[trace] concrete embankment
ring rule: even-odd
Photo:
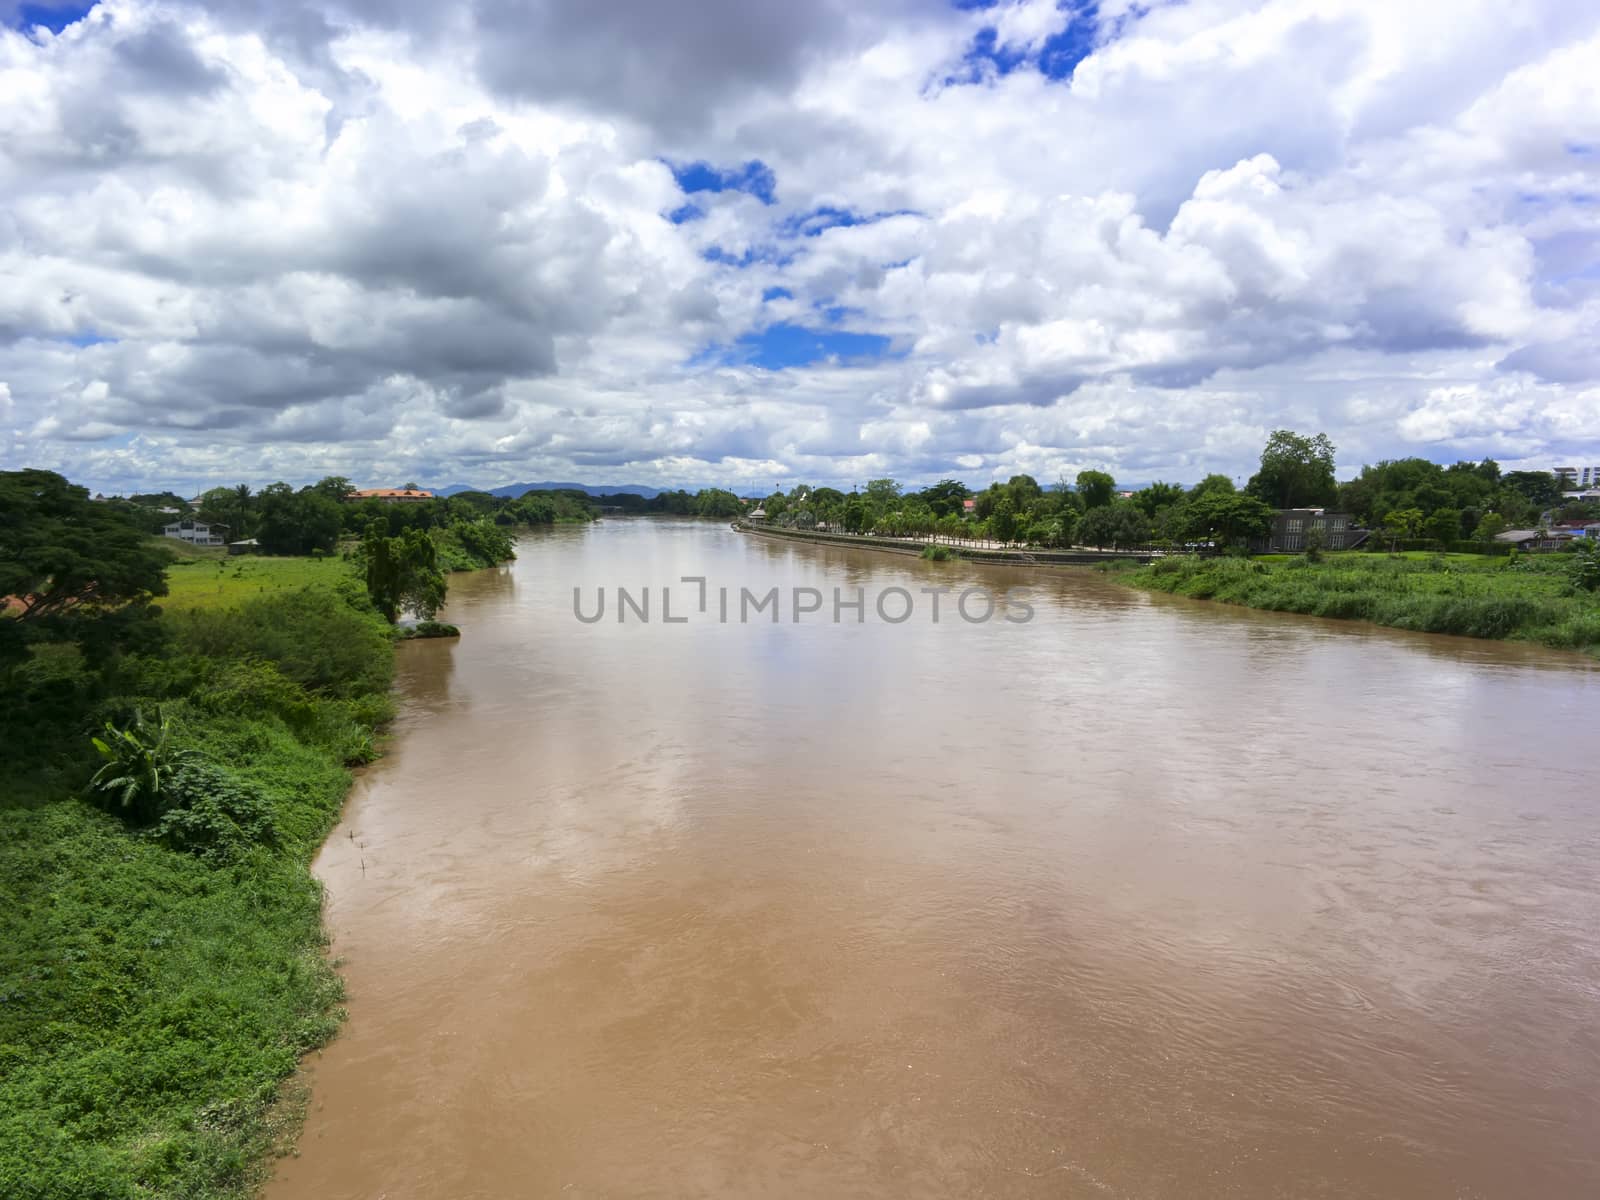
[[[1085,566],[1114,562],[1149,563],[1157,556],[1146,552],[1099,551],[1084,549],[1062,550],[1024,550],[969,547],[958,543],[949,547],[963,560],[1021,565],[1052,565]],[[865,535],[823,533],[761,526],[736,520],[731,526],[738,531],[758,536],[904,554],[920,555],[928,543],[914,540]]]

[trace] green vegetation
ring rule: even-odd
[[[1363,620],[1414,631],[1521,640],[1562,648],[1600,651],[1600,604],[1580,583],[1575,563],[1600,561],[1588,550],[1581,553],[1499,558],[1433,555],[1406,557],[1351,553],[1329,554],[1318,564],[1301,557],[1278,561],[1231,558],[1170,557],[1121,577],[1134,586],[1267,610]]]
[[[932,544],[923,548],[920,557],[926,560],[943,562],[959,557],[956,551],[947,545],[939,544]]]
[[[170,614],[206,608],[235,606],[246,600],[278,592],[314,586],[333,587],[356,577],[351,563],[339,557],[276,558],[251,556],[229,557],[225,551],[191,547],[173,539],[150,539],[158,548],[171,551],[176,556],[167,568],[167,593],[160,603],[163,611]]]
[[[9,654],[0,667],[8,709],[0,747],[0,1070],[0,1195],[10,1200],[131,1200],[136,1197],[238,1198],[251,1194],[293,1116],[279,1090],[303,1053],[327,1040],[339,1021],[340,984],[322,953],[321,894],[308,863],[338,814],[349,781],[348,766],[373,759],[378,730],[391,715],[392,633],[347,563],[335,558],[212,560],[192,551],[168,569],[182,597],[158,610],[167,556],[120,507],[91,503],[85,492],[46,472],[0,473],[0,578],[15,597],[0,625]]]

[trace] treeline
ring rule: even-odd
[[[659,514],[678,515],[712,519],[728,519],[741,515],[745,507],[743,503],[732,491],[710,488],[691,493],[684,490],[664,491],[650,498],[630,493],[606,494],[595,497],[595,503],[604,508],[614,508],[630,514]]]
[[[47,471],[0,472],[0,687],[6,697],[5,737],[0,739],[0,905],[7,927],[0,945],[0,1195],[41,1199],[254,1195],[276,1130],[272,1104],[301,1054],[326,1040],[337,1024],[341,985],[322,954],[321,895],[308,863],[336,818],[349,782],[348,766],[372,759],[379,727],[391,716],[392,631],[359,581],[259,596],[232,610],[162,613],[167,552],[126,514]]]
[[[281,481],[254,492],[248,485],[210,489],[193,504],[168,491],[102,502],[106,507],[123,511],[146,532],[158,533],[169,524],[187,518],[225,527],[228,541],[255,540],[261,553],[276,555],[303,555],[332,552],[342,538],[362,535],[375,520],[386,525],[389,536],[401,536],[407,529],[444,530],[479,521],[504,528],[592,521],[597,513],[589,496],[577,491],[533,491],[513,499],[475,491],[425,500],[394,503],[373,498],[351,501],[355,489],[347,478],[331,476],[298,490]]]
[[[1551,472],[1502,472],[1494,460],[1459,462],[1446,468],[1414,457],[1366,466],[1355,479],[1340,483],[1335,479],[1334,446],[1324,433],[1311,437],[1276,430],[1263,449],[1259,468],[1241,489],[1227,476],[1213,473],[1191,488],[1160,481],[1134,491],[1119,489],[1110,473],[1088,469],[1047,488],[1025,473],[977,492],[951,478],[917,491],[906,491],[892,479],[872,480],[861,493],[803,485],[766,497],[761,506],[768,520],[788,526],[952,541],[987,540],[1044,547],[1091,546],[1099,548],[1237,546],[1268,534],[1277,509],[1319,507],[1347,513],[1387,544],[1421,538],[1446,549],[1465,542],[1487,542],[1508,528],[1536,527],[1544,520],[1600,520],[1600,504],[1562,501],[1560,484]]]

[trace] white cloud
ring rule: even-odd
[[[1041,474],[1105,465],[1132,479],[1244,473],[1271,428],[1327,429],[1345,466],[1406,452],[1543,462],[1600,450],[1600,11],[1555,0],[1395,4],[1390,0],[1205,0],[1149,7],[1103,4],[1091,37],[1081,12],[1043,0],[943,12],[894,0],[833,10],[766,4],[642,4],[629,24],[568,0],[254,5],[108,0],[63,34],[0,32],[0,465],[53,465],[102,488],[347,474],[369,482],[573,478],[651,483]],[[777,322],[888,338],[888,355],[769,371],[730,349]],[[1034,56],[1072,21],[1095,48],[1070,79],[1048,80],[1034,67],[964,69],[981,29],[1004,54]],[[773,203],[739,191],[683,195],[664,161],[763,162],[775,173]],[[691,198],[704,215],[680,225],[666,218]]]

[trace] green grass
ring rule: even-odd
[[[1259,559],[1172,557],[1123,576],[1133,586],[1266,610],[1369,621],[1402,629],[1488,638],[1523,640],[1559,648],[1600,652],[1600,597],[1575,590],[1569,580],[1567,555],[1530,556],[1514,559],[1468,555],[1439,555],[1423,553],[1392,556],[1366,553],[1330,555],[1315,565],[1302,557]]]
[[[295,1127],[282,1089],[302,1054],[330,1038],[340,1018],[340,982],[324,956],[320,888],[308,871],[311,858],[336,820],[350,779],[346,764],[371,759],[376,729],[392,711],[386,690],[393,670],[390,630],[355,588],[249,594],[239,609],[213,608],[162,616],[170,641],[160,653],[127,656],[95,672],[70,644],[44,647],[3,679],[12,711],[0,758],[0,1193],[7,1200],[240,1200],[253,1194],[269,1168],[269,1154]],[[266,804],[272,835],[219,858],[175,848],[89,803],[86,783],[97,762],[87,738],[104,722],[158,706],[173,718],[180,740]],[[336,572],[343,564],[300,561],[301,569]]]
[[[265,594],[320,584],[331,585],[354,576],[354,564],[335,555],[326,558],[247,556],[228,557],[224,551],[186,548],[187,554],[172,563],[167,572],[169,594],[157,601],[166,612],[184,612],[213,607],[229,607]]]

